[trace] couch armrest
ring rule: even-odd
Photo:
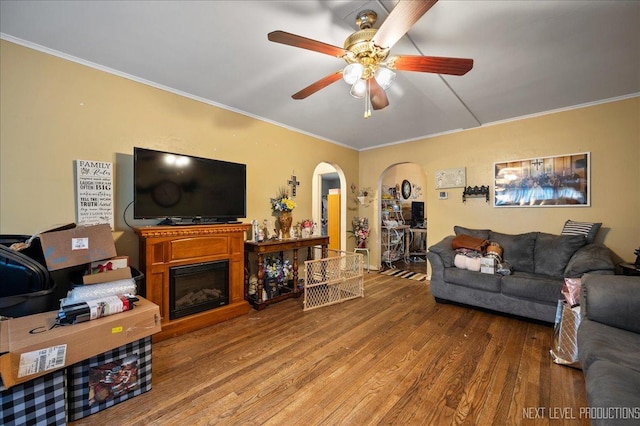
[[[564,277],[571,278],[577,278],[586,273],[614,274],[615,270],[615,266],[612,260],[610,249],[599,243],[592,243],[585,246],[576,251],[569,261],[564,272]]]
[[[640,287],[640,277],[634,276],[586,274],[582,277],[581,296],[581,315],[589,319],[603,324],[637,333],[640,333]]]
[[[428,252],[437,254],[441,257],[444,267],[450,267],[454,266],[455,255],[456,253],[452,246],[452,242],[455,236],[451,235],[444,238],[444,239],[428,248]]]

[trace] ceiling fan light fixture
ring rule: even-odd
[[[376,80],[383,90],[388,89],[394,82],[396,77],[396,73],[389,69],[383,67],[379,67],[376,71],[374,76]]]
[[[343,70],[343,79],[347,84],[352,85],[358,81],[362,76],[364,69],[362,65],[358,63],[353,63],[346,66]]]
[[[351,88],[350,93],[353,97],[360,99],[364,97],[366,95],[367,89],[367,85],[366,80],[360,79],[353,84]]]

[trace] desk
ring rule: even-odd
[[[632,276],[640,276],[640,268],[637,268],[634,264],[628,263],[622,263],[618,265],[621,269],[623,275]]]
[[[322,256],[326,258],[329,241],[329,236],[314,236],[306,238],[301,238],[277,240],[271,240],[264,242],[245,241],[244,245],[245,257],[245,299],[249,301],[257,310],[262,310],[269,304],[293,297],[299,297],[301,293],[298,288],[298,251],[300,248],[307,247],[307,259],[313,259],[312,247],[317,246],[321,246],[322,250]],[[264,255],[270,253],[279,253],[282,259],[284,251],[293,251],[292,271],[293,275],[293,283],[292,288],[286,288],[286,293],[271,298],[266,300],[262,300],[262,294],[264,287]],[[257,276],[258,280],[255,295],[249,295],[248,291],[249,287],[250,264],[249,253],[257,253]]]
[[[409,253],[410,256],[426,256],[426,242],[427,228],[410,228],[411,237]]]

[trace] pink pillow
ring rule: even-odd
[[[480,257],[476,257],[474,258],[467,258],[467,269],[471,271],[475,271],[477,272],[481,270],[481,259]]]
[[[467,261],[468,257],[464,255],[460,254],[457,254],[454,259],[454,264],[457,268],[462,269],[467,269]]]

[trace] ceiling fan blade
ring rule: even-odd
[[[342,78],[342,70],[340,70],[323,78],[294,94],[291,98],[298,100],[303,99],[311,95],[335,82]]]
[[[372,106],[374,110],[379,110],[383,109],[389,105],[388,97],[385,91],[378,83],[375,78],[370,78],[369,80],[370,88],[369,86],[370,94],[370,101]]]
[[[388,67],[394,69],[402,71],[410,71],[425,72],[441,74],[455,75],[459,76],[465,74],[473,68],[473,59],[425,56],[421,56],[401,55],[390,58],[387,62]]]
[[[373,44],[381,48],[390,48],[438,1],[436,0],[416,1],[400,0],[386,19],[381,25],[372,40]]]
[[[284,44],[317,52],[341,58],[348,53],[345,49],[318,41],[293,34],[282,31],[274,31],[268,34],[268,39],[273,42]]]

